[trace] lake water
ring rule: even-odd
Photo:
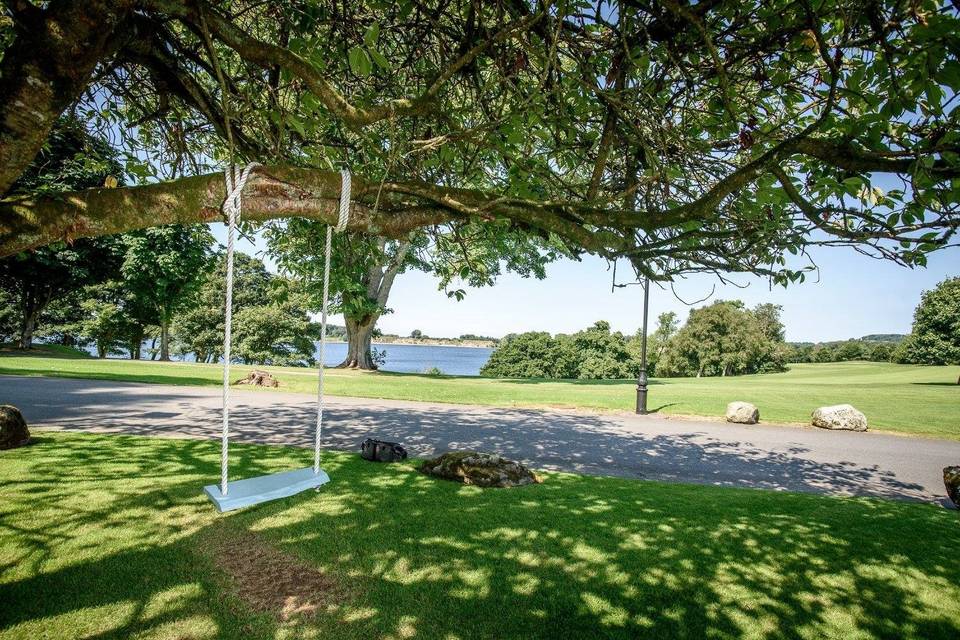
[[[493,348],[393,344],[373,344],[376,351],[384,351],[386,355],[385,363],[381,366],[381,370],[387,371],[421,373],[435,367],[441,370],[444,374],[472,376],[479,375],[480,369],[488,360]],[[347,343],[333,342],[326,345],[326,365],[333,366],[339,364],[346,357]],[[319,357],[319,349],[315,355]]]
[[[385,362],[380,368],[385,371],[412,373],[422,373],[435,367],[441,370],[443,374],[469,376],[477,376],[492,352],[493,348],[397,344],[373,344],[374,348],[387,354]],[[347,344],[343,342],[329,342],[326,346],[325,365],[336,366],[344,360],[347,350]],[[190,361],[194,359],[193,354],[182,357],[172,354],[174,360]],[[148,354],[149,344],[144,343],[144,354]],[[319,358],[319,342],[314,356]],[[87,349],[94,356],[95,350],[92,346]]]

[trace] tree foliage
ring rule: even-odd
[[[6,321],[16,323],[18,343],[21,348],[29,348],[42,313],[50,305],[88,286],[103,282],[114,275],[119,267],[118,248],[115,238],[83,238],[71,243],[60,242],[0,259],[0,287],[16,309],[6,313],[13,316]],[[11,188],[12,192],[25,195],[52,194],[102,185],[107,176],[121,174],[115,151],[106,143],[88,134],[82,124],[71,118],[61,118],[36,157]]]
[[[241,362],[249,364],[314,365],[314,340],[319,338],[319,331],[310,321],[306,296],[300,284],[270,273],[260,259],[238,252],[234,258],[233,331],[233,356]],[[215,267],[205,273],[199,286],[184,308],[175,318],[172,329],[176,352],[184,356],[192,353],[198,362],[217,362],[222,358],[225,320],[225,287],[226,265],[225,255],[221,253],[214,260]]]
[[[612,3],[575,0],[556,2],[358,2],[264,3],[251,0],[102,0],[88,3],[6,3],[11,25],[0,62],[0,122],[4,122],[0,192],[6,194],[41,147],[57,115],[72,107],[128,153],[127,172],[146,175],[150,167],[162,167],[162,179],[202,173],[207,163],[226,161],[228,128],[239,158],[296,165],[305,171],[273,166],[258,174],[250,186],[249,221],[300,214],[329,222],[336,218],[337,164],[346,162],[358,172],[351,229],[402,239],[418,228],[497,226],[538,236],[570,252],[629,258],[636,270],[659,279],[690,271],[748,271],[787,283],[804,277],[801,257],[809,245],[847,245],[909,265],[924,264],[926,253],[955,244],[960,196],[960,133],[955,112],[960,79],[957,9],[947,2],[786,2]],[[209,219],[224,195],[219,175],[125,193],[97,192],[72,200],[22,199],[4,204],[0,254],[62,238],[123,231],[152,224]]]
[[[619,332],[611,332],[609,322],[599,321],[589,328],[570,335],[559,334],[555,337],[545,332],[530,332],[508,335],[502,339],[481,370],[481,375],[496,377],[541,378],[617,379],[630,377],[636,374],[639,364],[634,358],[627,346],[627,339]]]
[[[741,301],[718,301],[710,305],[691,310],[687,322],[668,343],[657,365],[657,376],[721,376],[784,370],[787,353],[786,343],[770,336],[783,336],[783,329],[779,319],[779,308],[772,305],[761,305],[755,310],[746,309]]]
[[[187,302],[191,293],[198,285],[209,259],[209,248],[214,240],[207,226],[200,225],[185,226],[172,225],[150,228],[128,234],[124,237],[124,256],[121,270],[124,288],[132,294],[131,311],[140,310],[149,317],[149,321],[161,327],[160,360],[169,360],[169,326],[174,316]]]
[[[944,280],[932,290],[924,292],[914,314],[912,332],[898,347],[894,358],[901,362],[938,365],[960,364],[960,276]]]

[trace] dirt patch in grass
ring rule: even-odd
[[[347,592],[333,578],[272,546],[258,536],[246,531],[227,530],[210,543],[210,560],[227,576],[229,590],[255,612],[271,614],[283,622],[298,617],[310,617],[319,610],[343,602]]]

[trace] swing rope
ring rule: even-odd
[[[234,250],[236,226],[240,220],[242,208],[242,194],[253,169],[259,167],[259,163],[250,163],[241,171],[232,165],[225,170],[226,196],[222,208],[228,222],[226,268],[225,328],[223,354],[224,361],[223,372],[221,453],[221,478],[220,487],[221,495],[226,496],[228,491],[230,384],[230,374],[232,331],[232,301],[234,273]],[[341,190],[339,204],[338,221],[335,227],[327,226],[323,290],[317,413],[314,448],[314,473],[319,473],[320,449],[324,403],[324,370],[330,265],[333,231],[342,232],[348,223],[351,192],[351,175],[348,169],[341,169]]]
[[[321,321],[321,329],[319,361],[318,396],[314,448],[314,460],[313,467],[314,473],[319,472],[320,464],[320,449],[322,434],[322,427],[324,404],[324,374],[329,292],[329,280],[333,231],[340,233],[345,229],[349,219],[349,211],[351,192],[351,175],[348,169],[341,169],[341,191],[339,203],[338,221],[335,228],[328,225],[327,229],[323,283],[323,297]]]

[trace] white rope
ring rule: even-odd
[[[224,361],[223,372],[221,461],[221,478],[220,487],[222,495],[227,495],[228,487],[228,465],[230,374],[232,326],[232,304],[235,230],[240,218],[242,206],[242,193],[252,170],[259,165],[255,163],[250,163],[238,174],[237,167],[231,166],[225,170],[226,194],[222,209],[228,220],[228,231],[227,235],[225,325],[223,357]]]
[[[324,373],[329,291],[329,282],[333,231],[342,232],[348,224],[351,193],[351,175],[348,169],[341,169],[341,188],[338,221],[335,228],[328,226],[326,236],[325,258],[323,282],[323,300],[322,307],[318,386],[318,395],[314,450],[314,473],[318,473],[320,466],[320,448],[322,437],[322,427],[324,404]]]

